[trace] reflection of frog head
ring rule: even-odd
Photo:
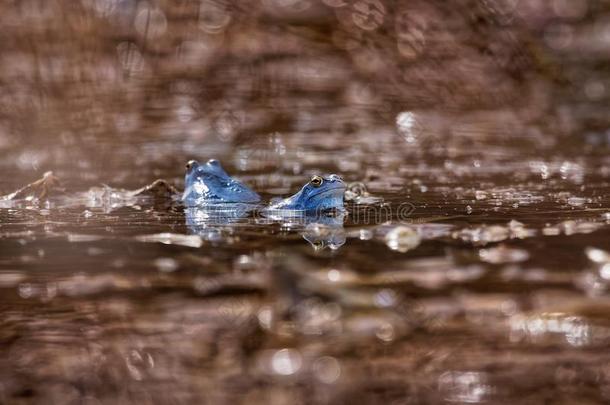
[[[260,196],[245,185],[227,174],[218,160],[212,159],[202,165],[193,159],[186,164],[185,189],[182,199],[187,206],[193,206],[218,203],[232,203],[236,202],[247,203],[255,203],[260,201]]]
[[[308,183],[303,186],[301,190],[292,196],[273,204],[268,208],[271,210],[297,210],[311,212],[320,212],[333,209],[343,210],[343,198],[346,186],[342,179],[338,175],[332,174],[328,176],[322,176],[314,175]]]
[[[301,233],[304,239],[308,241],[316,251],[321,250],[327,247],[335,251],[345,244],[346,240],[346,235],[343,226],[345,214],[339,214],[337,215],[322,215],[308,216],[304,217],[306,226]]]

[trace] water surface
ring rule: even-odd
[[[442,1],[263,1],[259,3],[95,1],[73,2],[8,2],[0,7],[3,25],[0,66],[0,194],[8,194],[52,170],[64,190],[44,198],[0,202],[0,403],[347,403],[606,403],[610,400],[610,199],[610,163],[607,109],[607,10],[603,2],[459,1],[449,5]],[[265,200],[294,193],[315,173],[340,173],[349,185],[346,217],[279,219],[184,210],[180,204],[127,194],[161,177],[182,190],[185,161],[220,159],[229,171],[261,193]]]

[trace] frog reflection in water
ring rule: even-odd
[[[308,215],[304,217],[304,227],[300,234],[314,249],[316,252],[327,248],[331,250],[337,250],[346,243],[346,233],[343,225],[345,217],[345,212],[339,212],[331,215],[324,214]]]

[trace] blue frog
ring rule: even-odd
[[[203,164],[193,160],[189,161],[186,166],[185,185],[185,189],[183,193],[182,200],[187,207],[196,207],[208,206],[227,203],[243,203],[254,204],[259,203],[261,199],[259,195],[244,184],[230,176],[222,167],[218,160],[212,159]]]
[[[304,185],[300,191],[290,197],[272,202],[265,211],[274,215],[282,216],[284,213],[299,212],[308,214],[315,213],[319,213],[330,210],[344,211],[344,205],[343,200],[346,187],[344,182],[337,174],[332,174],[328,176],[314,175],[307,184]]]

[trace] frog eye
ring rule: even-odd
[[[323,180],[324,181],[322,177],[317,175],[315,175],[311,178],[310,182],[315,188],[319,187],[323,184]]]
[[[189,171],[198,163],[194,160],[191,160],[187,162],[186,167],[187,171]]]

